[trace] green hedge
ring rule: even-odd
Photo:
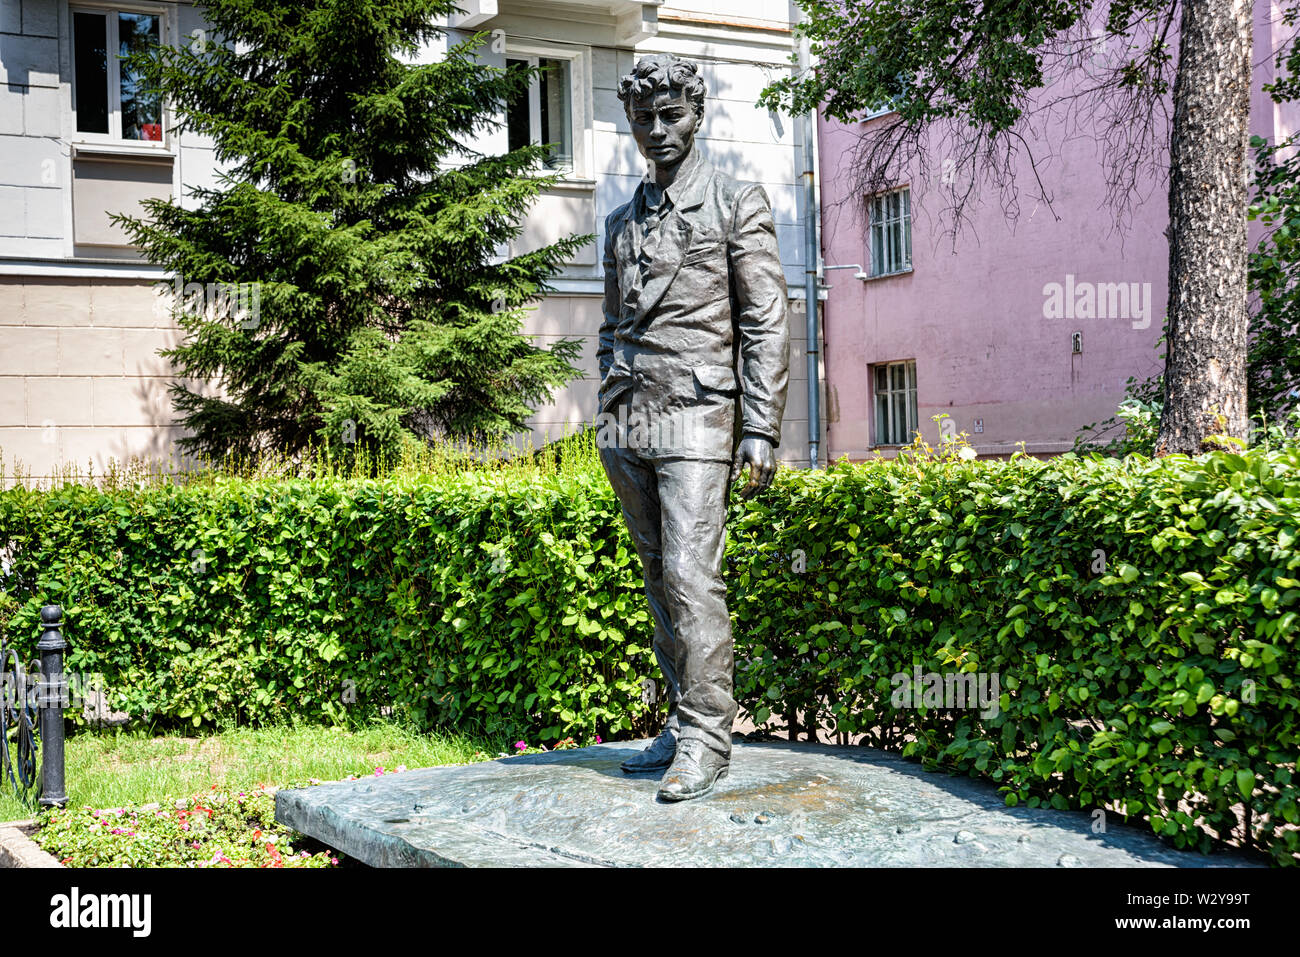
[[[1154,829],[1184,846],[1233,835],[1270,848],[1279,861],[1293,862],[1300,845],[1294,766],[1300,749],[1300,702],[1296,699],[1296,625],[1300,604],[1300,455],[1293,450],[1159,460],[1055,460],[848,468],[799,477],[751,509],[738,521],[739,538],[780,560],[750,564],[733,589],[734,609],[745,639],[740,699],[762,719],[767,711],[811,713],[820,724],[999,781],[1010,803],[1077,808],[1109,807],[1148,816]],[[891,676],[921,670],[997,674],[1002,692],[996,718],[965,711],[894,708]],[[799,548],[807,552],[807,572],[794,575],[785,559]]]
[[[737,644],[737,698],[760,723],[785,714],[1001,783],[1009,803],[1111,809],[1142,816],[1181,845],[1210,846],[1213,838],[1243,837],[1291,863],[1300,849],[1294,768],[1298,753],[1295,626],[1300,607],[1300,452],[1287,449],[1159,460],[913,460],[782,474],[775,489],[751,503],[733,503],[727,561]],[[443,722],[543,740],[650,732],[658,719],[642,701],[643,678],[656,678],[637,563],[608,484],[598,470],[560,475],[536,472],[353,480],[235,481],[97,492],[81,487],[0,492],[0,547],[13,547],[11,637],[34,636],[41,603],[67,606],[72,669],[104,673],[114,705],[157,718],[203,722],[341,719],[348,709],[391,708],[422,726]],[[997,676],[998,712],[896,705],[894,675],[915,670]]]
[[[511,473],[376,480],[217,481],[188,487],[163,486],[101,494],[78,485],[40,493],[15,488],[0,495],[0,541],[9,540],[28,600],[8,629],[15,636],[36,634],[40,603],[60,602],[69,621],[70,670],[103,674],[113,705],[135,714],[201,723],[266,722],[290,719],[341,720],[351,706],[364,713],[388,708],[424,727],[443,721],[493,734],[537,734],[544,740],[647,729],[649,714],[636,724],[642,677],[650,667],[648,613],[639,594],[637,565],[603,476]]]

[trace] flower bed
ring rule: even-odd
[[[295,848],[301,836],[274,821],[274,787],[259,785],[247,791],[221,791],[215,784],[208,792],[176,800],[104,809],[88,807],[55,809],[43,814],[34,841],[69,867],[210,867],[328,868],[340,865],[339,857],[329,850],[316,852]],[[394,769],[376,768],[375,775],[405,771],[404,765]],[[307,784],[322,783],[314,779]]]

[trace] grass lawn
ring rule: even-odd
[[[197,833],[159,832],[158,827],[179,827],[179,822],[153,820],[153,816],[178,818],[176,801],[189,799],[188,808],[203,805],[202,795],[232,802],[221,832],[227,844],[246,826],[248,833],[276,830],[263,789],[373,774],[377,768],[397,769],[472,762],[496,757],[499,749],[492,743],[461,735],[420,735],[387,721],[353,729],[308,726],[229,730],[198,737],[177,735],[149,736],[139,731],[84,731],[68,738],[66,749],[67,814],[85,817],[91,824],[98,815],[83,808],[128,810],[160,802],[164,810],[136,812],[147,826],[122,820],[123,829],[138,828],[135,852],[124,858],[136,865],[184,863],[172,854],[181,837],[187,857],[206,856],[208,840],[189,841],[214,820],[211,811],[189,812]],[[32,818],[36,814],[5,789],[0,795],[0,821]],[[104,825],[105,843],[120,846],[111,855],[114,862],[123,860],[121,846],[131,842]],[[234,814],[241,791],[249,794],[249,814]],[[95,861],[93,847],[88,858],[78,853],[75,864]]]

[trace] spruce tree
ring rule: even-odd
[[[522,215],[554,177],[538,175],[545,144],[489,156],[468,147],[474,135],[498,124],[502,102],[524,89],[530,75],[488,67],[475,58],[486,33],[456,46],[437,62],[414,63],[421,49],[446,33],[439,25],[455,5],[446,0],[214,0],[203,8],[213,33],[197,32],[178,48],[157,48],[134,65],[175,110],[176,129],[210,136],[223,170],[217,189],[194,189],[188,202],[149,201],[144,217],[120,219],[149,260],[168,269],[182,295],[171,307],[184,333],[180,346],[166,352],[181,379],[172,388],[174,405],[190,434],[181,440],[183,450],[208,457],[296,454],[310,446],[362,449],[385,457],[439,437],[493,441],[523,429],[532,407],[579,373],[571,364],[581,347],[575,339],[540,348],[521,332],[527,304],[540,298],[562,262],[591,237],[574,237],[503,261],[498,251],[520,232]]]

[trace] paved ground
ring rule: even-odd
[[[925,771],[894,754],[869,748],[781,742],[736,744],[729,776],[707,798],[675,804],[657,802],[658,775],[624,776],[618,763],[648,742],[621,742],[463,766],[439,767],[277,793],[276,819],[374,866],[820,866],[1241,867],[1260,863],[1251,857],[1178,851],[1139,827],[1126,827],[1112,815],[1104,833],[1096,833],[1090,813],[1006,807],[994,784]]]

